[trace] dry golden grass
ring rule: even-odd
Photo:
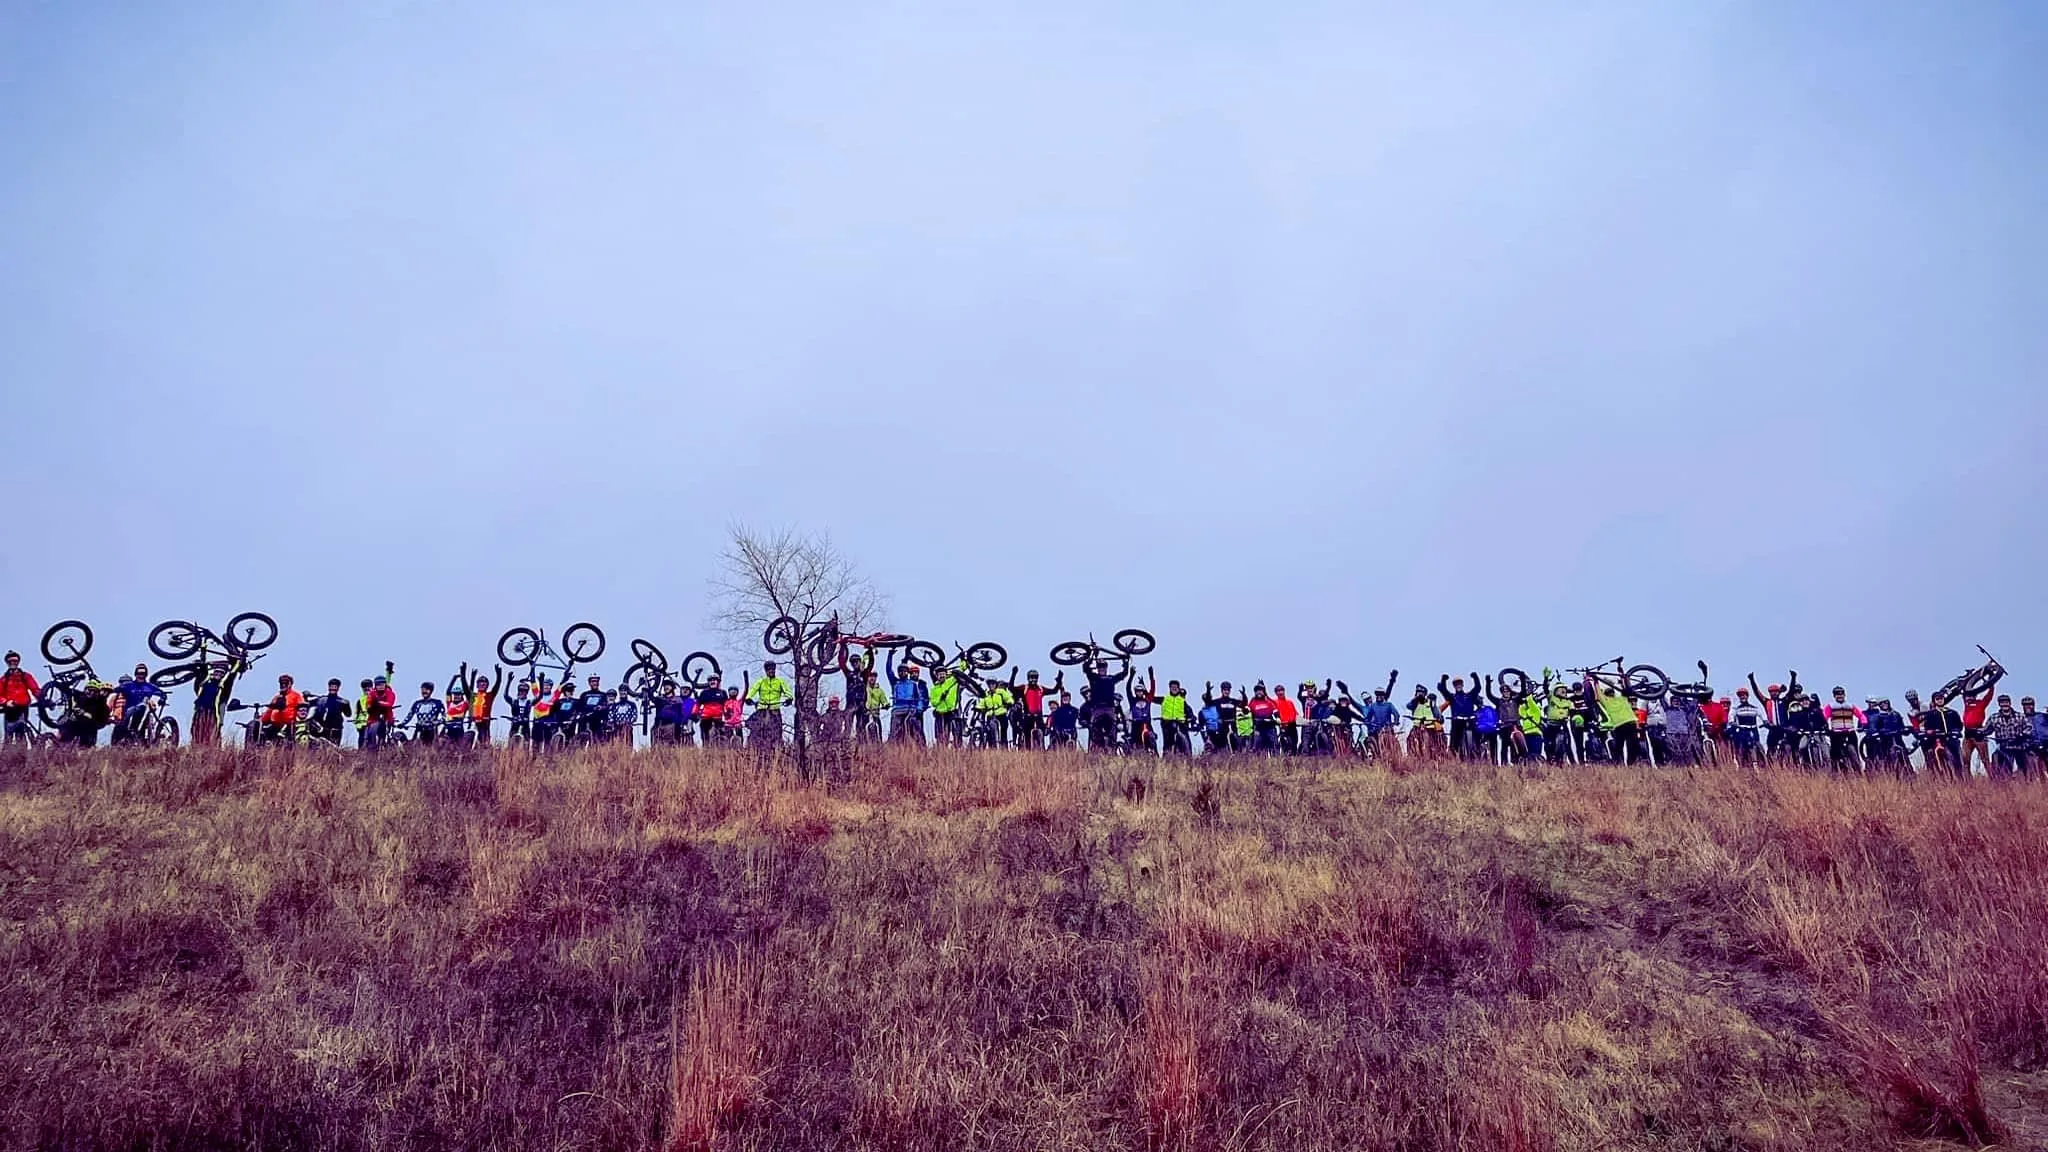
[[[602,751],[551,761],[510,753],[463,761],[270,758],[227,750],[0,760],[0,1146],[65,1148],[1238,1149],[1840,1149],[2048,1145],[2048,793],[2033,786],[1854,780],[1726,770],[1513,769],[1411,762],[1397,774],[1351,764],[1141,765],[1058,756],[888,751],[809,784],[741,755]]]

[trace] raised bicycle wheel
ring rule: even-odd
[[[278,637],[278,628],[273,618],[266,614],[258,612],[244,612],[232,618],[228,623],[224,638],[227,643],[245,652],[262,651],[273,645]]]
[[[1966,673],[1952,679],[1934,692],[1935,696],[1947,699],[1953,699],[1960,695],[1965,684],[1970,680],[1971,674]]]
[[[685,686],[693,689],[707,684],[712,676],[722,674],[717,659],[708,652],[698,651],[689,654],[684,658],[680,666],[680,682]]]
[[[1000,669],[1008,662],[1007,652],[1002,646],[993,642],[979,642],[966,649],[966,657],[970,665],[976,670],[985,672]]]
[[[1993,664],[1980,667],[1958,678],[1958,694],[1965,696],[1975,695],[1991,688],[2004,670]]]
[[[516,627],[503,634],[498,642],[497,651],[499,660],[506,665],[523,666],[534,663],[540,650],[540,636],[532,628]]]
[[[1095,650],[1093,645],[1084,641],[1070,641],[1056,645],[1051,649],[1049,657],[1053,664],[1063,666],[1076,666],[1084,663],[1092,657]]]
[[[65,620],[53,625],[43,634],[40,647],[45,660],[54,665],[69,664],[83,659],[92,647],[94,638],[91,628],[80,620]]]
[[[160,688],[174,688],[190,683],[199,678],[206,665],[195,661],[188,663],[161,668],[150,676],[151,683]]]
[[[929,641],[913,640],[904,646],[904,656],[911,663],[935,668],[945,662],[944,651],[937,645]]]
[[[666,656],[651,642],[641,638],[634,638],[629,645],[637,663],[651,665],[658,669],[667,669]]]
[[[1624,693],[1632,699],[1643,700],[1660,699],[1669,692],[1671,685],[1670,677],[1657,667],[1645,664],[1628,667],[1625,673]]]
[[[629,696],[651,696],[659,687],[666,676],[666,671],[643,660],[629,667],[622,678],[621,683],[622,692]]]
[[[1113,636],[1112,643],[1117,650],[1128,656],[1141,656],[1151,653],[1156,647],[1156,640],[1152,634],[1142,629],[1131,628],[1119,631]]]
[[[52,728],[58,728],[68,719],[72,710],[72,692],[68,685],[53,681],[43,685],[37,699],[37,710],[44,724]]]
[[[175,660],[188,658],[198,652],[206,634],[206,630],[194,622],[170,620],[162,622],[151,631],[147,639],[147,645],[153,654],[162,659]]]
[[[769,655],[783,656],[792,653],[800,639],[801,624],[791,616],[783,616],[775,619],[764,629],[762,646]]]
[[[1504,667],[1498,672],[1497,677],[1501,693],[1506,696],[1526,696],[1531,692],[1532,684],[1530,677],[1525,671],[1512,667]]]
[[[565,654],[572,660],[578,663],[594,662],[602,657],[606,647],[606,639],[600,628],[589,622],[579,622],[569,627],[563,634],[562,647]]]

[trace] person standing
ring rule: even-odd
[[[890,684],[891,698],[891,720],[888,738],[891,742],[909,740],[923,747],[925,738],[923,715],[931,701],[930,690],[920,677],[920,672],[916,664],[906,664],[900,676],[895,661],[895,655],[892,651],[885,657],[884,669]]]
[[[4,728],[4,743],[26,742],[30,739],[27,719],[30,707],[36,702],[41,690],[35,677],[21,667],[21,655],[11,650],[5,653],[5,671],[0,673],[0,728]]]
[[[1964,733],[1960,774],[1966,778],[1974,774],[1975,761],[1982,761],[1986,776],[1993,775],[1993,764],[1989,742],[1990,734],[1987,728],[1987,715],[1999,677],[1995,673],[1992,679],[1977,695],[1965,695],[1961,717]]]

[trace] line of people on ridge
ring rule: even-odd
[[[1982,689],[1955,700],[1908,691],[1903,713],[1882,697],[1854,705],[1840,686],[1825,700],[1798,684],[1759,686],[1753,674],[1732,698],[1674,692],[1662,700],[1638,701],[1591,675],[1574,682],[1545,673],[1540,687],[1514,694],[1490,677],[1440,677],[1434,691],[1419,683],[1401,707],[1392,702],[1398,671],[1361,699],[1342,681],[1266,686],[1205,683],[1198,702],[1178,679],[1161,689],[1155,673],[1124,657],[1084,663],[1076,696],[1061,672],[1047,685],[1035,671],[997,680],[960,663],[926,670],[867,652],[845,663],[843,690],[814,712],[809,734],[822,741],[895,740],[1023,749],[1071,747],[1160,754],[1449,755],[1470,759],[1690,763],[1722,755],[1747,764],[1771,757],[1853,770],[1879,767],[1907,771],[1915,751],[1928,771],[1959,776],[2048,773],[2048,718],[2030,698],[1995,693],[2002,669]],[[716,676],[692,691],[671,680],[637,696],[587,674],[582,687],[544,677],[520,680],[501,702],[502,667],[491,677],[464,672],[443,691],[426,681],[401,713],[392,663],[347,694],[337,677],[320,693],[302,693],[288,674],[246,727],[249,740],[342,743],[351,727],[366,750],[396,741],[490,744],[502,718],[507,738],[543,744],[628,741],[642,721],[654,743],[736,744],[786,739],[785,713],[799,694],[769,660],[734,693]],[[73,689],[74,710],[59,738],[89,747],[106,728],[116,744],[141,739],[141,725],[168,701],[140,665],[119,683]],[[217,744],[242,665],[213,669],[196,684],[189,736],[194,745]],[[10,742],[19,738],[39,686],[11,651],[0,675],[0,721]]]

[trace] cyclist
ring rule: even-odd
[[[1129,728],[1127,748],[1157,754],[1157,741],[1153,726],[1153,720],[1155,708],[1156,678],[1140,685],[1133,675],[1130,684],[1128,715]]]
[[[392,664],[386,661],[386,674],[376,676],[364,702],[364,709],[369,722],[359,738],[359,746],[373,748],[380,746],[389,737],[396,721],[396,693],[390,683]]]
[[[1868,763],[1882,765],[1901,775],[1911,775],[1911,767],[1906,755],[1905,736],[1908,726],[1904,717],[1895,711],[1887,698],[1878,698],[1866,716],[1867,737],[1865,743],[1865,756]]]
[[[782,708],[792,699],[789,682],[778,675],[778,664],[773,660],[763,662],[763,680],[754,682],[746,689],[745,702],[753,705],[754,713],[748,730],[756,742],[778,745],[782,742]]]
[[[1408,753],[1412,758],[1421,759],[1440,754],[1444,751],[1441,738],[1442,714],[1435,699],[1424,685],[1417,684],[1407,705],[1411,725],[1408,740]]]
[[[1170,679],[1165,697],[1160,701],[1159,711],[1164,740],[1163,751],[1166,755],[1192,756],[1193,750],[1189,735],[1191,716],[1191,705],[1185,689],[1177,679]],[[1155,682],[1153,670],[1148,667],[1148,680]]]
[[[1052,748],[1075,747],[1077,740],[1080,712],[1073,704],[1070,691],[1062,689],[1058,693],[1057,704],[1050,714],[1050,728],[1051,744]]]
[[[621,696],[617,689],[608,691],[607,727],[612,740],[631,746],[633,739],[633,730],[639,719],[639,708],[631,698]]]
[[[1569,685],[1561,683],[1553,685],[1546,681],[1542,709],[1543,722],[1542,732],[1549,759],[1555,762],[1576,761],[1578,754],[1577,732],[1580,725],[1578,702]]]
[[[1363,708],[1363,719],[1368,739],[1373,742],[1381,758],[1390,761],[1395,758],[1393,754],[1399,745],[1398,737],[1399,711],[1390,701],[1391,686],[1374,690],[1372,701]]]
[[[72,691],[70,713],[58,731],[59,742],[84,747],[94,747],[97,743],[99,730],[111,723],[114,697],[114,686],[94,678]]]
[[[1706,730],[1706,738],[1722,749],[1728,748],[1728,724],[1732,708],[1732,701],[1726,696],[1707,700],[1701,707]]]
[[[360,683],[360,691],[355,702],[353,712],[353,721],[358,739],[357,744],[359,748],[369,747],[365,738],[369,719],[369,698],[373,685],[372,680],[365,678]]]
[[[1961,718],[1964,730],[1960,775],[1967,777],[1973,775],[1976,761],[1982,760],[1986,776],[1992,775],[1993,766],[1986,718],[1996,685],[2003,673],[1994,673],[1992,680],[1977,694],[1965,695]]]
[[[879,675],[870,667],[865,676],[865,710],[857,717],[858,723],[854,729],[856,739],[877,741],[881,738],[882,716],[889,711],[891,702],[889,694],[881,685]]]
[[[464,740],[469,734],[468,724],[469,718],[468,697],[457,685],[446,693],[443,704],[444,720],[441,733],[442,740],[454,743]]]
[[[573,730],[565,731],[565,735],[584,735],[595,741],[602,741],[610,736],[610,712],[611,696],[601,685],[601,676],[593,674],[587,676],[585,690],[576,698],[575,714],[578,722]]]
[[[308,705],[309,715],[314,733],[318,738],[337,747],[341,746],[348,721],[353,712],[350,702],[342,693],[342,681],[337,678],[330,678],[325,694],[310,701]]]
[[[1589,675],[1586,682],[1588,690],[1597,705],[1605,733],[1609,759],[1621,763],[1646,759],[1637,714],[1623,694],[1611,685],[1601,684]]]
[[[1018,731],[1018,746],[1042,747],[1042,735],[1045,729],[1048,691],[1040,685],[1039,674],[1036,670],[1028,671],[1025,685],[1019,688],[1015,680],[1016,670],[1013,666],[1009,680],[1010,690],[1022,705],[1020,716],[1021,725]],[[1051,692],[1056,694],[1064,688],[1062,670],[1057,676]]]
[[[1690,695],[1679,694],[1665,702],[1662,711],[1667,763],[1685,765],[1696,764],[1700,761],[1703,718],[1701,707]]]
[[[1857,737],[1865,722],[1863,712],[1847,702],[1845,689],[1839,685],[1832,688],[1832,703],[1824,707],[1829,741],[1830,765],[1837,771],[1862,769],[1857,757]]]
[[[1510,734],[1510,745],[1517,760],[1539,761],[1544,756],[1544,709],[1533,694],[1524,693],[1515,697],[1515,718],[1514,727]]]
[[[1500,758],[1500,731],[1502,722],[1501,709],[1482,695],[1478,704],[1473,723],[1473,735],[1476,750],[1498,764]]]
[[[150,682],[146,665],[137,664],[131,678],[124,678],[116,689],[121,701],[122,722],[114,727],[110,735],[110,743],[119,744],[147,738],[148,734],[142,730],[148,716],[147,704],[150,700],[167,701],[167,696],[162,689]]]
[[[1961,744],[1963,727],[1961,718],[1943,695],[1937,694],[1930,699],[1928,708],[1918,713],[1914,721],[1920,737],[1924,769],[1952,778],[1968,778],[1968,772],[1963,767]]]
[[[1736,692],[1736,699],[1729,713],[1729,737],[1737,763],[1747,765],[1756,763],[1761,757],[1761,735],[1764,722],[1764,709],[1752,698],[1750,688],[1740,686]]]
[[[848,714],[846,721],[850,733],[857,735],[863,731],[870,716],[870,694],[868,689],[874,678],[872,649],[865,649],[857,653],[847,653],[842,649],[841,672],[844,679],[843,695]]]
[[[667,680],[662,684],[656,705],[651,740],[658,744],[690,744],[694,709],[694,696],[681,693],[679,684],[673,680]]]
[[[516,685],[515,694],[509,704],[509,715],[508,742],[519,740],[531,741],[533,712],[535,703],[531,690],[532,684],[531,679],[523,679]]]
[[[2021,711],[2029,726],[2028,749],[2044,775],[2048,777],[2048,714],[2036,711],[2036,701],[2031,696],[2021,699]]]
[[[1482,699],[1479,691],[1480,677],[1474,672],[1472,679],[1473,689],[1469,691],[1464,688],[1466,681],[1462,678],[1451,679],[1446,675],[1442,675],[1436,692],[1447,701],[1449,717],[1449,739],[1452,752],[1461,759],[1473,759],[1477,753],[1475,734],[1478,710]]]
[[[2026,717],[2014,710],[2011,695],[2001,693],[1997,698],[1998,709],[1988,717],[1988,732],[1996,744],[1992,775],[2001,778],[2025,775],[2032,724]]]
[[[1107,748],[1114,744],[1116,736],[1116,714],[1120,687],[1133,673],[1128,655],[1113,658],[1098,657],[1084,664],[1083,708],[1085,721],[1090,733],[1090,748]],[[1121,665],[1117,671],[1111,672],[1111,664]]]
[[[962,687],[961,672],[954,665],[947,665],[935,672],[928,696],[930,707],[933,714],[933,741],[939,745],[959,745],[963,726],[961,717]]]
[[[1213,708],[1216,713],[1215,731],[1221,742],[1213,745],[1208,752],[1239,750],[1238,735],[1239,702],[1231,696],[1231,681],[1222,681],[1220,695],[1215,693],[1216,685],[1205,683],[1204,701],[1205,709]]]
[[[422,744],[431,744],[436,740],[445,717],[445,710],[442,701],[436,697],[433,682],[423,682],[420,686],[420,695],[412,704],[402,724],[413,729],[413,739]]]
[[[1204,745],[1203,752],[1205,756],[1223,751],[1226,739],[1218,707],[1213,703],[1205,703],[1198,713]]]
[[[1265,683],[1260,681],[1255,684],[1250,699],[1241,701],[1241,715],[1249,717],[1251,732],[1251,745],[1254,751],[1272,754],[1279,751],[1278,730],[1278,707],[1276,699],[1269,695]]]
[[[714,672],[709,678],[705,686],[696,692],[694,714],[699,726],[699,740],[704,747],[713,747],[722,737],[724,732],[723,711],[729,701],[728,693],[722,688],[722,676]]]
[[[5,671],[0,673],[0,725],[4,725],[4,743],[26,742],[30,740],[30,730],[27,720],[30,707],[36,702],[41,690],[35,677],[21,667],[21,655],[11,650],[4,655]]]
[[[925,742],[923,715],[931,702],[930,689],[921,678],[919,668],[914,664],[906,664],[900,677],[892,652],[885,657],[884,668],[891,687],[891,719],[889,737],[890,741],[909,740],[923,746]]]
[[[467,687],[469,695],[469,718],[478,745],[488,746],[491,742],[491,731],[493,719],[493,707],[497,698],[497,690],[495,686],[503,683],[503,666],[495,666],[493,679],[476,675]]]

